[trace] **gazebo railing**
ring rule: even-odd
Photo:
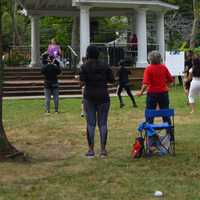
[[[75,70],[80,60],[79,51],[79,47],[75,46],[77,47],[73,47],[69,45],[68,45],[64,48],[63,49],[63,59],[65,67],[65,69],[70,70]]]
[[[137,55],[138,53],[137,48],[137,44],[128,44],[130,43],[119,44],[111,43],[113,44],[103,43],[91,43],[94,45],[98,46],[98,47],[100,51],[100,59],[101,59],[105,62],[106,62],[112,66],[114,66],[118,65],[119,61],[123,59],[124,60],[126,60],[127,65],[131,66],[135,66],[137,61]],[[158,44],[148,43],[147,49],[147,53],[148,53],[153,50],[157,50],[159,49],[159,45]]]
[[[94,45],[95,45],[99,48],[100,52],[100,59],[109,64],[113,66],[119,65],[118,64],[121,59],[125,59],[127,64],[130,66],[135,66],[135,65],[137,61],[137,45],[133,48],[130,46],[134,44],[123,43],[125,44],[121,44],[95,43],[90,43]],[[5,60],[5,64],[9,66],[18,66],[29,65],[31,61],[31,47],[27,45],[28,46],[10,46],[9,51],[5,54],[4,58]],[[68,45],[64,46],[64,44],[61,48],[63,53],[62,54],[63,60],[66,70],[75,70],[80,60],[80,53],[79,55],[80,47],[78,46],[72,46]],[[148,53],[153,50],[157,50],[159,49],[159,45],[158,44],[148,43],[147,49]],[[41,54],[45,52],[48,48],[45,46],[41,46],[40,49]]]
[[[5,52],[4,57],[4,63],[8,66],[14,66],[16,67],[21,66],[25,66],[30,64],[31,62],[31,46],[27,45],[22,45],[24,46],[11,46],[9,47],[7,52]],[[79,47],[74,48],[68,45],[64,46],[65,45],[61,46],[62,52],[62,57],[65,67],[65,68],[70,70],[76,67],[79,61],[79,54],[78,55],[77,51],[79,52]],[[40,55],[42,55],[46,50],[47,52],[47,46],[40,46]]]
[[[9,46],[8,51],[5,53],[4,62],[7,66],[19,66],[26,65],[30,64],[31,60],[31,47],[27,45],[23,45],[18,46]]]

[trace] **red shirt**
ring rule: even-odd
[[[172,83],[174,80],[172,76],[167,68],[164,64],[152,64],[148,65],[144,72],[144,76],[143,83],[144,84],[148,86],[147,92],[150,93],[156,93],[167,92],[168,90],[168,84]]]

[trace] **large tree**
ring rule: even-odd
[[[200,4],[199,0],[193,0],[193,24],[191,33],[190,42],[190,48],[195,48],[197,44],[196,40],[197,38],[197,34],[199,33],[199,29],[198,31],[199,28],[198,25],[200,21],[200,16],[199,18],[200,14],[199,15],[200,8]]]
[[[164,0],[165,2],[172,3],[178,5],[179,5],[179,10],[173,13],[172,16],[174,16],[173,21],[173,25],[168,19],[167,24],[171,26],[173,30],[170,31],[178,32],[179,31],[181,35],[182,35],[184,40],[189,41],[189,46],[190,48],[194,48],[198,45],[197,38],[197,37],[199,33],[199,26],[198,26],[200,22],[200,0]]]
[[[2,118],[3,118],[2,114],[2,110],[3,92],[3,70],[4,72],[3,65],[2,56],[3,52],[2,48],[3,44],[2,35],[2,4],[3,6],[2,0],[0,2],[0,160],[6,160],[4,159],[14,158],[20,156],[24,157],[24,154],[16,149],[13,145],[11,145],[5,133],[4,126],[3,127],[3,122]]]
[[[10,7],[11,11],[12,26],[13,40],[12,42],[15,47],[15,45],[19,45],[21,40],[18,30],[16,17],[17,11],[17,4],[16,0],[11,0],[13,1],[9,1],[7,2],[11,2],[11,9]]]

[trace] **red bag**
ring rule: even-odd
[[[143,137],[137,137],[134,144],[133,145],[132,149],[131,154],[132,159],[139,158],[142,156],[144,148],[144,141]]]

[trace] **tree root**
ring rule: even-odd
[[[15,151],[4,152],[0,152],[0,162],[4,161],[8,161],[23,162],[27,162],[25,163],[31,162],[31,159],[29,155],[24,153],[24,152],[19,151],[15,149]]]

